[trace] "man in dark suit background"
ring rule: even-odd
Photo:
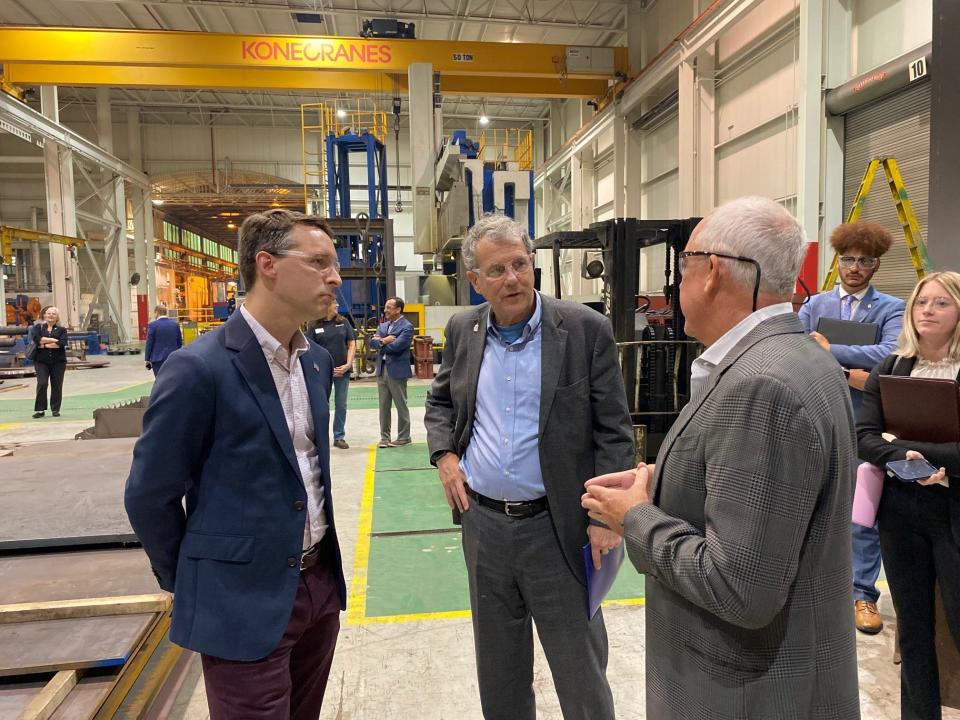
[[[623,533],[631,562],[646,578],[646,716],[647,720],[817,719],[856,720],[859,716],[857,657],[853,614],[849,531],[856,451],[852,410],[843,373],[805,332],[790,303],[807,244],[802,227],[780,204],[766,198],[736,199],[712,211],[700,222],[679,257],[681,305],[686,319],[686,332],[708,348],[692,365],[692,396],[662,443],[655,465],[591,480],[583,501],[591,515]]]
[[[329,353],[306,340],[299,328],[305,322],[325,314],[341,282],[331,230],[324,220],[281,209],[249,216],[240,229],[239,268],[248,291],[245,304],[224,324],[170,357],[155,384],[126,487],[125,504],[131,523],[148,556],[161,588],[174,593],[171,641],[201,653],[210,716],[216,720],[242,718],[315,720],[319,714],[345,602],[345,588],[331,500],[328,427],[333,365]]]
[[[159,305],[155,309],[156,319],[149,323],[144,354],[146,368],[153,371],[155,378],[170,354],[182,346],[182,335],[179,324],[173,319],[168,317],[168,312],[166,307]]]
[[[463,545],[468,574],[481,705],[486,720],[532,720],[534,716],[532,619],[544,649],[565,720],[613,720],[613,698],[605,676],[608,648],[602,610],[589,620],[582,546],[590,542],[595,566],[621,540],[607,528],[589,524],[579,501],[585,479],[633,462],[635,447],[612,328],[606,317],[580,304],[552,299],[535,292],[532,242],[523,226],[502,215],[482,217],[470,230],[461,250],[469,281],[489,302],[456,315],[447,324],[442,366],[427,397],[425,417],[431,461],[437,467],[449,505],[462,513]]]
[[[881,258],[891,247],[893,239],[886,229],[874,222],[841,223],[831,234],[829,242],[838,255],[839,287],[816,295],[800,308],[798,315],[808,333],[847,370],[851,399],[856,417],[862,403],[862,391],[871,370],[882,360],[894,351],[903,323],[905,303],[902,299],[878,291],[870,282],[881,265]],[[877,526],[867,527],[851,523],[855,617],[857,629],[870,635],[880,632],[884,626],[876,603],[881,593],[876,585],[881,569],[881,548]],[[867,345],[832,344],[816,330],[822,317],[878,324],[879,335],[875,343]]]
[[[398,297],[390,297],[384,305],[384,322],[380,324],[369,345],[377,350],[376,373],[378,384],[380,437],[379,448],[411,444],[410,429],[410,418],[407,400],[407,381],[412,375],[409,352],[414,330],[412,325],[403,315],[404,301]],[[391,441],[391,404],[396,405],[398,420],[398,435],[396,441]]]

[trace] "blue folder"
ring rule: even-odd
[[[587,585],[588,620],[593,618],[613,584],[624,559],[624,543],[622,543],[601,558],[601,567],[598,571],[594,568],[590,543],[588,542],[583,548],[583,553]]]

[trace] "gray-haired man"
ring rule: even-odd
[[[632,462],[634,452],[631,427],[612,329],[606,318],[587,307],[539,295],[535,290],[532,245],[524,228],[504,216],[487,216],[471,228],[462,250],[469,281],[489,302],[450,318],[442,366],[427,398],[425,418],[432,463],[436,464],[449,504],[462,511],[463,543],[469,581],[481,704],[486,720],[532,720],[534,716],[532,620],[536,623],[565,719],[609,720],[614,717],[612,695],[606,680],[607,640],[601,611],[588,620],[582,545],[591,543],[594,564],[620,540],[611,530],[589,524],[579,500],[585,479]]]
[[[857,662],[852,602],[850,519],[856,449],[852,409],[846,383],[837,363],[808,336],[789,303],[807,246],[802,228],[782,206],[763,198],[742,198],[715,209],[697,227],[680,258],[680,297],[688,333],[708,347],[693,367],[694,394],[662,443],[653,474],[647,466],[591,481],[583,501],[590,513],[625,535],[630,560],[646,576],[646,717],[652,720],[684,718],[859,718]]]

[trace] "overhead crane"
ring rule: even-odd
[[[610,82],[626,81],[628,72],[626,48],[593,48],[563,45],[299,36],[257,36],[192,32],[20,27],[0,27],[0,56],[5,81],[13,84],[98,85],[129,87],[233,88],[400,92],[407,89],[407,69],[413,63],[430,63],[439,76],[442,94],[597,98],[608,92]]]

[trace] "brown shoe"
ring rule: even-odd
[[[349,449],[349,445],[346,441],[342,439],[334,440],[334,447],[341,449]]]
[[[883,628],[883,622],[877,607],[876,603],[864,600],[857,600],[855,603],[855,620],[856,628],[860,631],[867,634],[878,634]]]

